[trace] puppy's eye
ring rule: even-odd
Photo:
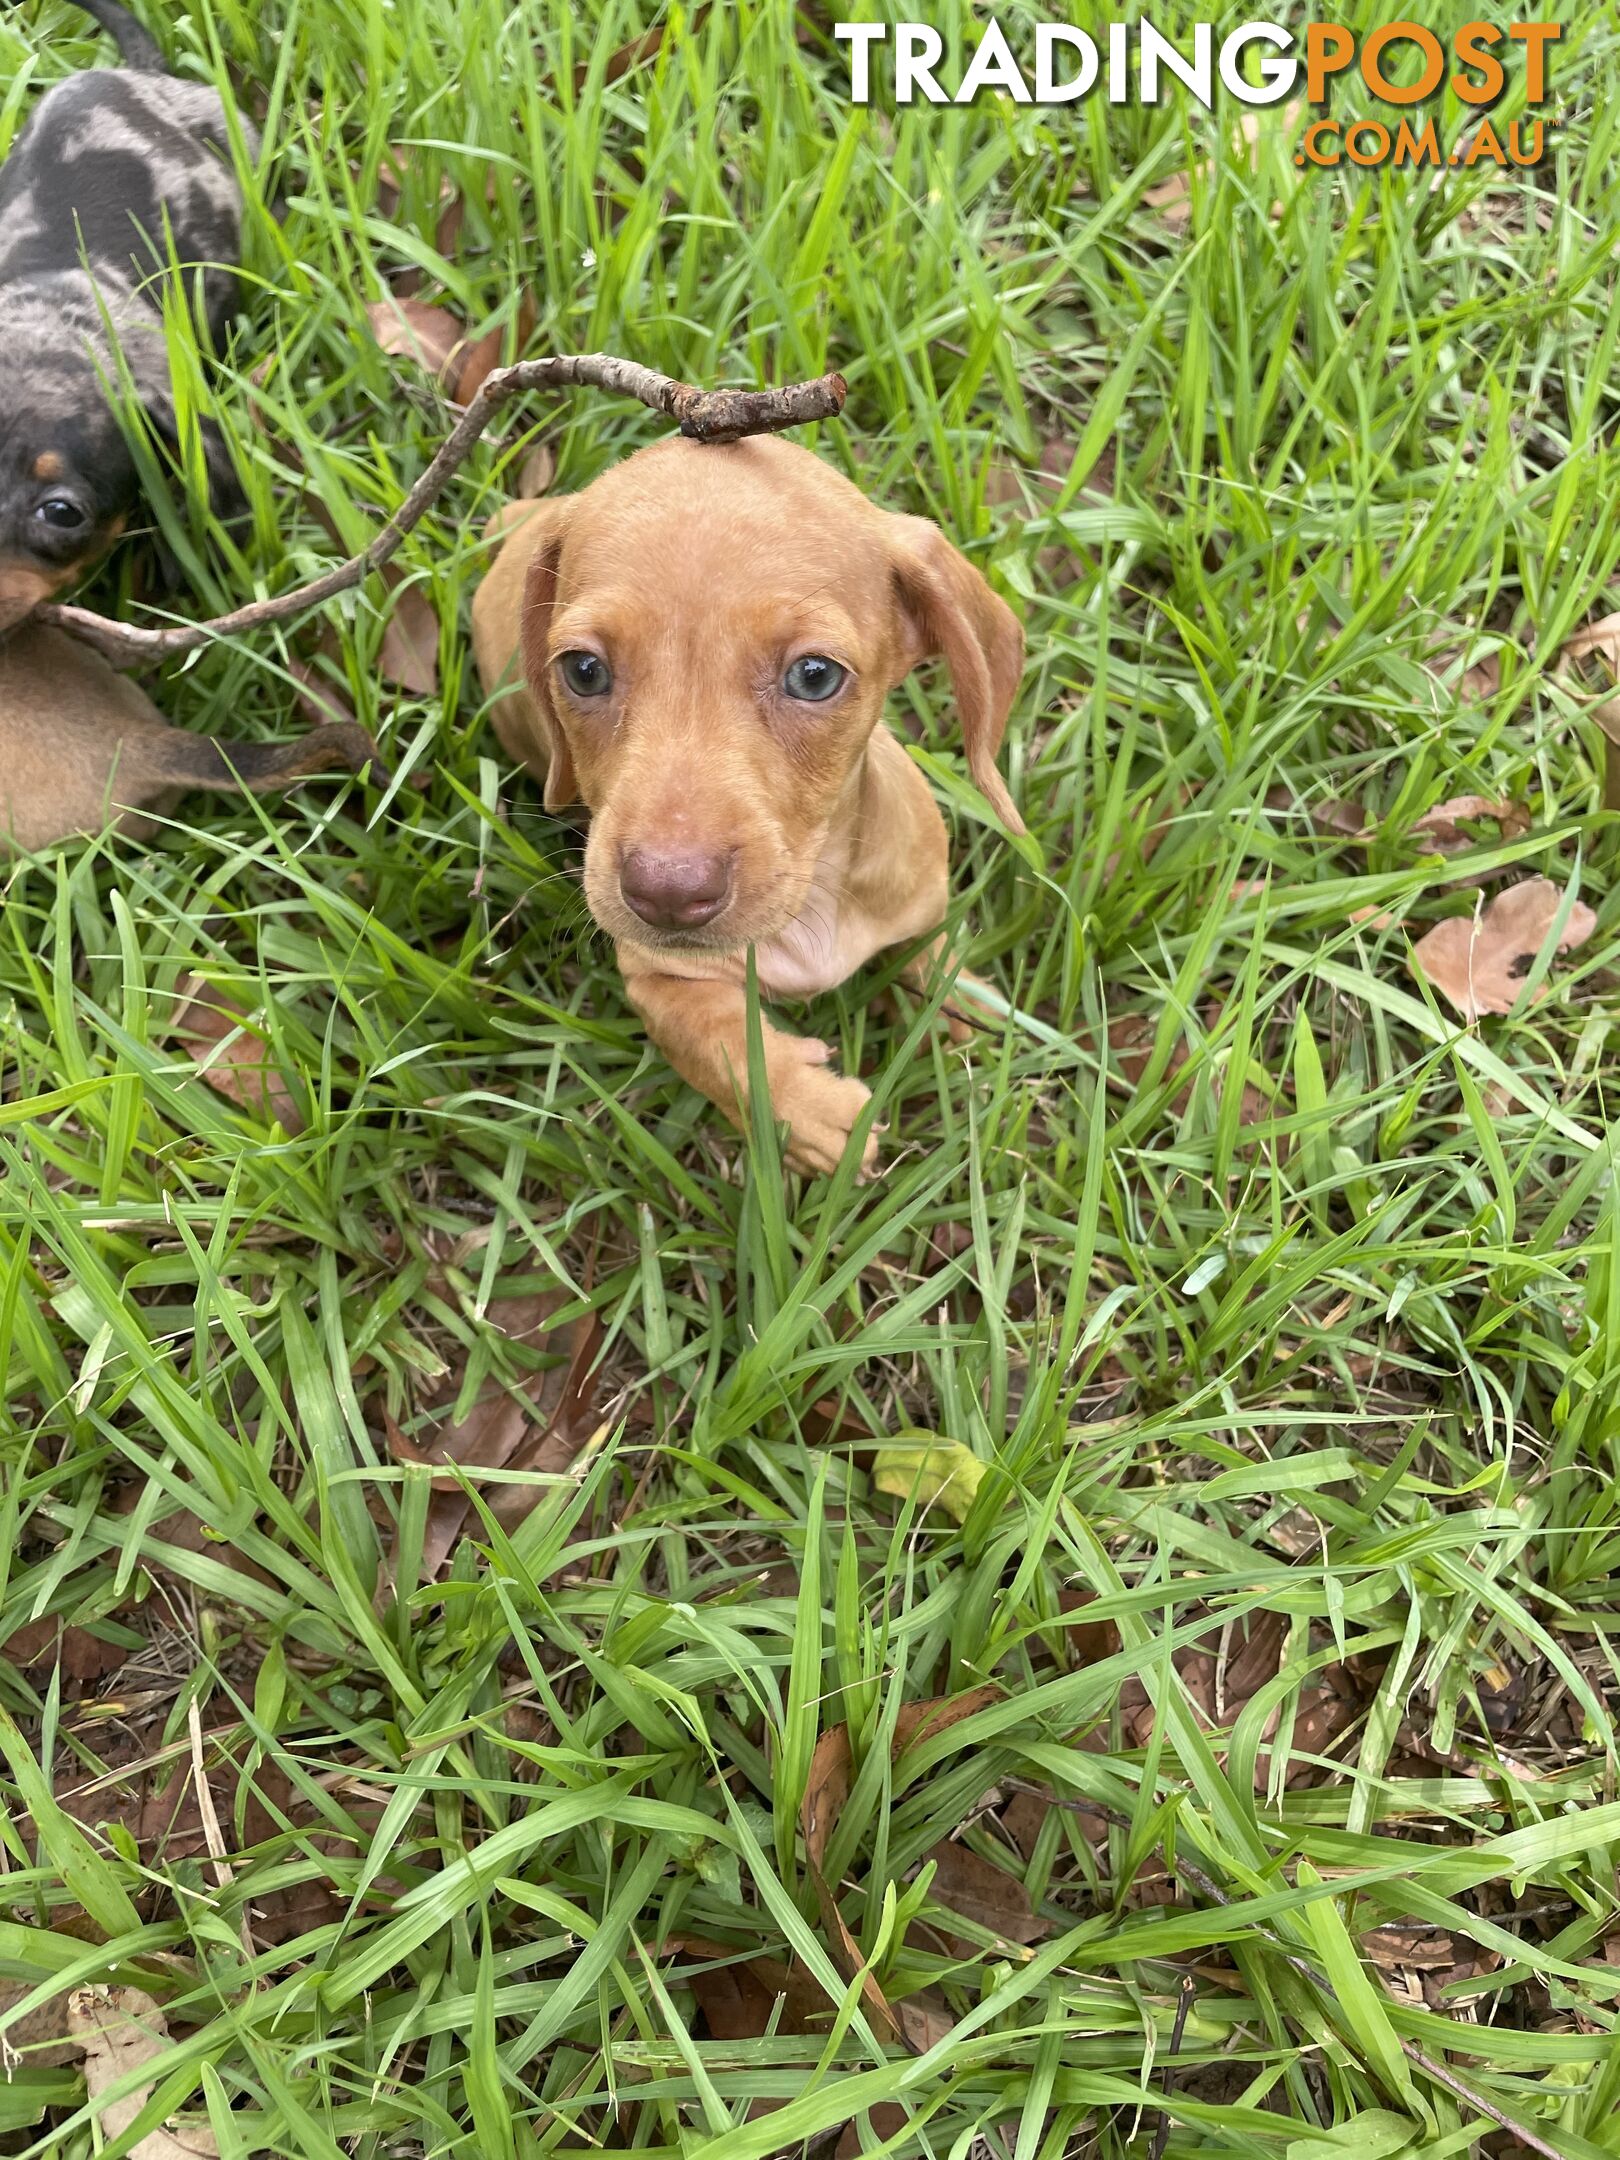
[[[88,522],[87,513],[76,503],[65,497],[49,497],[37,505],[34,514],[37,519],[57,530],[74,530]]]
[[[823,702],[835,695],[846,680],[847,672],[839,663],[823,655],[811,654],[799,658],[789,666],[784,675],[782,686],[787,695],[796,700],[810,702]]]
[[[588,699],[604,696],[612,688],[612,674],[606,663],[597,654],[583,650],[564,652],[555,663],[567,688],[578,697]]]

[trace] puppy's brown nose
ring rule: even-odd
[[[731,894],[732,855],[692,851],[662,852],[631,848],[623,856],[620,872],[621,893],[630,910],[650,925],[663,930],[692,930],[709,922],[723,910]]]

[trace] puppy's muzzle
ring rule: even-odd
[[[76,565],[51,570],[0,560],[0,636],[23,621],[38,604],[49,599],[73,578]]]
[[[619,881],[622,898],[634,914],[652,927],[667,932],[692,931],[709,923],[721,913],[731,898],[735,850],[723,853],[692,851],[655,851],[632,847],[621,858]]]

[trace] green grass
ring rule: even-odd
[[[1023,2160],[1254,2156],[1620,2154],[1616,1595],[1620,1564],[1620,1299],[1611,1106],[1620,902],[1592,697],[1551,671],[1559,641],[1613,606],[1620,556],[1613,10],[1567,12],[1550,161],[1526,179],[1299,174],[1276,146],[1252,173],[1209,118],[1176,108],[849,112],[842,59],[784,6],[717,6],[608,88],[604,59],[647,20],[635,7],[206,0],[158,25],[186,71],[228,76],[265,123],[245,325],[216,375],[175,344],[236,440],[255,519],[231,542],[176,493],[166,535],[209,610],[312,575],[401,498],[447,424],[433,393],[370,346],[360,309],[413,264],[479,328],[535,296],[533,352],[611,349],[701,383],[846,373],[849,409],[815,444],[884,502],[935,516],[1022,609],[1032,656],[1006,759],[1034,844],[1007,846],[967,790],[944,682],[919,678],[894,702],[951,815],[961,942],[1010,1010],[964,1059],[921,1016],[881,1017],[860,980],[807,1016],[875,1085],[890,1129],[882,1181],[782,1181],[769,1132],[740,1142],[647,1049],[578,896],[578,840],[498,758],[465,645],[479,530],[540,430],[574,489],[661,428],[641,409],[584,395],[538,403],[478,454],[403,556],[442,621],[440,695],[379,686],[380,587],[332,610],[347,693],[394,765],[386,793],[326,781],[280,803],[189,802],[154,845],[104,840],[6,866],[0,915],[0,1640],[44,1618],[99,1638],[109,1672],[86,1681],[43,1654],[0,1671],[6,1799],[0,2003],[21,2014],[87,1978],[147,1987],[176,2035],[156,2111],[207,2112],[223,2154],[765,2156],[854,2123],[860,2151]],[[533,1370],[488,1314],[538,1291],[601,1325],[603,1438],[510,1532],[481,1507],[442,1582],[416,1587],[429,1473],[394,1458],[386,1420],[427,1445],[445,1400]],[[1599,928],[1518,1012],[1465,1031],[1406,965],[1411,932],[1528,873],[1578,888]],[[211,1091],[172,1032],[177,984],[198,970],[251,1011],[308,1123],[291,1138]],[[288,668],[319,624],[203,653],[157,689],[173,719],[227,736],[299,729]],[[79,2158],[97,2149],[77,2072],[24,2047],[0,2098],[0,2147]],[[874,1447],[914,1427],[965,1445],[986,1467],[964,1522],[878,1489]],[[950,1836],[1012,1875],[1047,1929],[1027,1948],[945,1905],[923,1858]],[[728,2038],[698,2012],[727,1958],[792,1963],[820,2012]],[[31,91],[98,55],[56,5],[0,20],[0,68]],[[1442,860],[1412,827],[1465,792],[1529,803],[1528,832]],[[820,1853],[799,1827],[818,1738],[848,1725],[854,1782]],[[231,1873],[161,1823],[185,1802],[197,1706]],[[996,1681],[1001,1694],[895,1754],[901,1706]],[[990,473],[1061,441],[1061,485],[1007,503]],[[891,2038],[874,1994],[955,2022],[921,2058]],[[1501,674],[1483,701],[1423,662],[1485,642]],[[817,1857],[876,1986],[854,1987],[810,1878]],[[1190,229],[1172,231],[1142,193],[1203,160]],[[434,249],[443,181],[467,201],[453,260]],[[1360,801],[1370,836],[1346,841],[1312,806]],[[388,144],[409,146],[397,205],[379,183]]]

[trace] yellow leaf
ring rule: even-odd
[[[928,1433],[901,1436],[901,1443],[879,1450],[874,1459],[872,1476],[878,1490],[905,1499],[915,1496],[921,1506],[941,1506],[959,1523],[965,1520],[984,1474],[985,1465],[964,1446]]]

